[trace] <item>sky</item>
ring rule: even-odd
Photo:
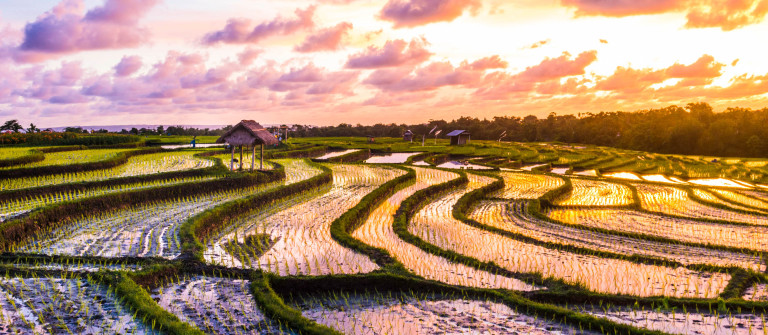
[[[313,0],[33,0],[1,0],[0,5],[0,120],[17,119],[25,126],[32,121],[39,127],[127,124],[231,124],[243,119],[253,119],[265,124],[414,123],[463,117],[539,116],[638,110],[707,101],[717,112],[728,107],[764,108],[768,100],[767,23],[768,0]]]

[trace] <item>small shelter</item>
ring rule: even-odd
[[[261,145],[260,169],[263,169],[264,145],[277,145],[278,141],[269,131],[253,120],[243,120],[217,139],[216,143],[228,143],[232,148],[230,166],[231,171],[234,167],[234,159],[235,147],[240,146],[240,170],[243,166],[243,147],[252,147],[252,155],[251,170],[252,172],[255,162],[256,145]]]
[[[446,135],[450,138],[450,145],[463,145],[469,143],[470,139],[470,134],[468,131],[464,130],[455,130],[451,132]]]
[[[403,139],[404,141],[408,141],[412,142],[414,134],[411,130],[407,130],[403,135]]]
[[[375,141],[375,137],[372,135],[367,135],[367,143],[374,143]]]

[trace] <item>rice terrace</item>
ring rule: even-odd
[[[617,334],[667,333],[736,334],[764,333],[768,294],[765,253],[768,247],[768,159],[674,155],[556,142],[512,142],[473,140],[453,146],[450,139],[424,140],[388,137],[285,137],[285,128],[265,129],[255,121],[243,120],[218,136],[201,136],[192,146],[186,136],[143,136],[112,134],[37,133],[0,135],[5,141],[47,142],[67,145],[3,145],[0,175],[0,260],[3,270],[0,324],[3,333],[145,333],[288,334],[333,333],[364,334],[500,333]]]
[[[768,335],[768,62],[766,58],[768,0],[0,0],[0,335],[131,334],[451,335],[478,334],[633,334]]]

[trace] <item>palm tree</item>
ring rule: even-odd
[[[40,129],[37,127],[32,123],[31,122],[29,128],[26,129],[26,132],[29,133],[40,132]]]

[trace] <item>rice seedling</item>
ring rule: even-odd
[[[652,184],[636,183],[632,185],[636,188],[643,208],[655,212],[686,217],[729,221],[746,223],[758,225],[768,225],[768,217],[763,215],[759,215],[730,211],[705,205],[690,198],[686,190],[677,187]],[[699,191],[698,194],[702,194],[705,192]]]
[[[469,216],[481,223],[543,242],[572,246],[586,249],[620,254],[628,257],[634,255],[641,255],[674,261],[687,265],[692,264],[710,264],[724,267],[735,266],[758,271],[764,271],[766,267],[761,257],[755,255],[659,242],[603,233],[542,220],[533,215],[529,211],[530,202],[524,201],[506,202],[496,201],[484,201],[477,204]]]
[[[306,318],[348,334],[463,334],[467,333],[480,334],[488,333],[503,334],[523,333],[528,334],[591,334],[591,332],[584,332],[573,326],[533,315],[526,315],[506,305],[489,300],[473,300],[458,296],[442,294],[409,292],[362,293],[328,292],[327,293],[296,297],[292,302]]]
[[[393,216],[403,200],[412,195],[417,191],[432,185],[445,182],[458,176],[454,173],[440,170],[420,168],[413,168],[416,172],[416,183],[397,192],[374,210],[364,224],[353,232],[352,236],[369,245],[386,249],[408,269],[419,276],[453,285],[493,288],[503,288],[515,290],[531,290],[535,288],[516,279],[506,277],[469,267],[426,252],[411,244],[406,243],[399,238],[393,229]]]
[[[35,149],[27,147],[2,147],[0,150],[0,160],[7,160],[22,157],[30,154],[30,151]]]
[[[43,166],[51,166],[94,162],[107,160],[115,157],[120,153],[136,149],[91,149],[87,150],[76,150],[56,152],[46,153],[43,161],[2,168],[1,169],[6,169],[29,168]]]
[[[630,205],[634,202],[630,188],[624,185],[602,181],[590,180],[586,179],[572,178],[571,180],[573,188],[569,195],[556,201],[556,205],[569,206],[615,206]]]
[[[660,237],[689,243],[718,245],[735,248],[743,248],[758,251],[768,251],[768,227],[757,226],[730,225],[719,223],[711,223],[664,216],[660,215],[629,210],[605,209],[572,209],[550,208],[545,213],[552,219],[569,224]]]
[[[161,307],[175,315],[181,320],[194,325],[205,332],[211,334],[275,334],[284,332],[278,324],[268,319],[261,313],[249,291],[249,281],[240,279],[231,279],[199,276],[172,278],[171,282],[164,286],[154,289],[151,293],[153,298]]]
[[[742,297],[744,300],[753,301],[768,302],[768,284],[764,283],[756,283],[746,289]]]
[[[132,317],[132,313],[123,306],[109,289],[90,279],[66,278],[34,277],[30,278],[0,278],[0,293],[3,297],[0,301],[0,332],[8,334],[38,334],[42,333],[61,334],[150,334],[156,333],[150,326]]]
[[[289,202],[287,207],[280,205],[274,210],[258,213],[238,219],[231,229],[208,241],[209,247],[204,256],[208,262],[230,266],[261,269],[282,275],[294,275],[298,274],[313,275],[347,273],[362,273],[369,272],[377,268],[367,257],[343,247],[333,240],[330,233],[330,224],[347,210],[355,205],[365,195],[379,186],[403,173],[403,171],[382,167],[359,165],[334,164],[329,166],[333,172],[333,184],[330,189],[297,202]],[[227,244],[235,240],[241,246],[240,250],[247,248],[244,238],[254,234],[266,234],[276,241],[272,247],[257,258],[235,257],[226,250]],[[244,259],[249,259],[250,263],[240,263]],[[253,250],[248,253],[259,254],[258,250]]]
[[[58,192],[49,194],[32,196],[0,203],[0,223],[13,217],[24,214],[41,207],[48,205],[65,201],[71,201],[88,197],[92,197],[117,192],[123,192],[148,188],[166,186],[184,183],[205,181],[215,179],[215,177],[206,177],[200,176],[196,177],[174,178],[127,184],[112,185],[104,187],[64,192]]]
[[[755,191],[739,191],[719,189],[711,188],[709,191],[727,200],[732,204],[734,203],[738,205],[745,206],[753,210],[755,209],[764,211],[768,211],[768,198],[764,193]]]
[[[643,296],[663,295],[681,297],[716,297],[729,281],[730,274],[699,272],[686,269],[633,263],[628,261],[576,254],[547,248],[522,242],[495,234],[457,222],[451,215],[453,206],[463,194],[490,183],[490,178],[472,175],[468,187],[447,194],[425,206],[413,217],[409,230],[414,234],[434,245],[476,258],[482,261],[493,262],[511,271],[540,273],[545,277],[552,276],[573,283],[577,283],[597,292]]]
[[[576,311],[602,317],[612,321],[651,330],[661,331],[665,333],[676,334],[708,334],[721,335],[762,334],[766,331],[765,324],[765,315],[724,310],[713,309],[704,311],[698,311],[674,308],[666,309],[661,306],[657,308],[646,308],[638,306],[608,306],[607,304],[597,305],[587,305],[567,306]]]
[[[178,228],[190,217],[225,202],[274,188],[282,183],[278,182],[212,193],[191,196],[143,205],[115,212],[103,213],[94,216],[78,218],[69,222],[61,222],[57,228],[46,231],[39,231],[36,237],[21,247],[19,251],[48,254],[83,255],[110,257],[130,256],[176,258],[180,253],[180,242],[178,236]],[[310,176],[318,170],[303,161],[297,161],[285,165],[287,178],[285,182],[293,182],[302,176]]]
[[[113,168],[74,173],[7,179],[0,180],[0,190],[10,190],[59,184],[102,180],[115,178],[194,169],[204,168],[213,166],[214,162],[208,159],[194,157],[195,152],[167,152],[135,156],[129,158],[127,163]]]
[[[495,197],[509,199],[531,199],[538,198],[547,192],[563,185],[565,181],[556,177],[538,174],[522,173],[510,172],[504,171],[499,174],[504,180],[505,188],[490,196]]]

